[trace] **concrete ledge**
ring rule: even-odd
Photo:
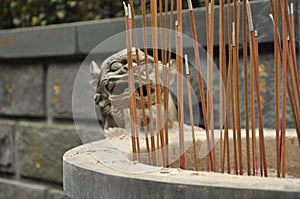
[[[46,196],[46,187],[34,184],[24,183],[17,181],[5,179],[0,179],[0,199],[22,198],[38,199],[45,198]]]
[[[74,54],[76,49],[75,30],[74,25],[52,25],[52,26],[17,29],[7,30],[0,30],[0,57],[3,58],[35,57],[37,56],[41,57],[48,56],[67,55]]]
[[[52,25],[44,27],[39,27],[5,30],[0,30],[0,58],[35,57],[44,57],[72,55],[89,53],[94,47],[106,39],[125,30],[125,23],[123,18],[117,18],[98,21],[79,22],[68,24]],[[270,10],[269,1],[266,0],[251,2],[253,15],[254,24],[260,35],[259,42],[264,43],[273,41],[273,28],[271,20],[269,17]],[[205,16],[205,8],[195,8],[195,16],[199,43],[204,46],[206,45]],[[187,35],[191,36],[191,32],[189,20],[189,10],[183,10],[183,33]],[[218,30],[218,20],[219,16],[218,6],[216,6],[215,15],[215,30]],[[141,17],[137,15],[136,20],[137,27],[142,27]],[[218,31],[215,31],[214,40],[215,44],[218,45]],[[148,25],[150,25],[150,16],[147,17]],[[298,3],[297,0],[293,0],[289,2]],[[176,14],[175,12],[174,21],[176,18]]]
[[[300,198],[300,179],[285,179],[235,176],[226,174],[186,171],[171,168],[169,173],[162,173],[158,167],[150,172],[138,173],[128,173],[115,170],[106,166],[94,158],[99,152],[103,151],[103,146],[107,146],[107,140],[103,140],[77,147],[67,152],[63,157],[64,185],[64,189],[69,197],[81,199],[82,198],[143,198],[145,199],[150,198]],[[138,163],[141,168],[142,164]]]
[[[64,192],[60,189],[52,188],[46,185],[42,185],[39,183],[35,183],[23,181],[19,181],[8,179],[0,178],[0,199],[45,199],[43,198],[50,199],[69,199]]]

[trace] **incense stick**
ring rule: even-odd
[[[194,154],[194,158],[195,170],[198,171],[197,156],[196,149],[196,145],[194,129],[194,122],[193,113],[192,100],[191,93],[190,76],[188,62],[188,57],[189,56],[185,55],[185,59],[186,73],[187,85],[188,97],[189,109],[190,115],[190,119],[192,134],[193,146]]]
[[[134,102],[132,106],[134,107],[133,114],[134,112],[134,117],[135,125],[134,123],[135,131],[135,136],[137,147],[137,153],[138,161],[140,161],[140,147],[139,134],[138,121],[135,106],[136,108],[136,103],[134,81],[134,70],[133,66],[132,49],[133,44],[132,39],[132,31],[134,22],[133,19],[133,15],[131,11],[131,6],[132,5],[128,4],[128,21],[130,33],[131,52],[132,66],[132,77],[133,83],[131,83],[132,85],[132,94],[134,95],[132,99],[134,99]],[[128,68],[130,71],[129,67]]]
[[[154,65],[155,71],[154,69],[155,75],[155,98],[157,113],[156,124],[156,128],[159,132],[159,136],[161,144],[161,147],[163,150],[164,146],[164,138],[163,129],[161,124],[162,118],[161,101],[161,95],[159,77],[158,58],[158,34],[156,29],[157,27],[157,7],[156,2],[155,0],[151,0],[150,6],[151,8],[151,13],[152,33],[153,55],[154,59]],[[166,151],[162,150],[162,157],[163,165],[166,166],[165,157],[165,152]]]
[[[168,52],[167,51],[167,45],[168,47],[167,39],[168,37],[167,36],[168,32],[166,31],[168,27],[168,0],[165,0],[165,19],[164,26],[163,43],[163,49],[162,54],[163,58],[163,80],[164,88],[163,86],[164,97],[165,123],[164,128],[165,136],[166,164],[167,168],[169,165],[169,148],[168,143],[169,145],[168,130],[169,126],[168,121],[169,99],[169,77],[168,79],[169,73],[169,63],[167,57]]]
[[[222,89],[223,81],[223,72],[225,64],[224,59],[226,55],[225,52],[225,44],[224,39],[225,41],[224,26],[224,0],[220,0],[219,5],[220,3],[219,14],[219,61],[219,85],[220,93],[219,91],[220,104],[219,102],[220,110],[219,117],[220,119],[219,123],[220,127],[220,159],[221,171],[223,174],[224,170],[223,161],[224,161],[223,152],[223,94]]]
[[[200,92],[200,96],[202,108],[204,124],[205,129],[206,133],[207,145],[208,151],[210,150],[210,146],[211,146],[210,142],[209,129],[208,119],[207,115],[205,99],[204,89],[202,77],[202,73],[201,66],[199,50],[198,45],[198,41],[195,22],[194,15],[194,13],[191,1],[192,0],[188,0],[189,10],[190,21],[191,25],[193,41],[193,45],[196,62],[196,65],[198,77],[198,84]],[[212,163],[212,157],[210,152],[209,154],[209,158]]]
[[[180,160],[180,167],[181,169],[185,169],[185,165],[184,146],[184,127],[183,129],[184,122],[184,118],[183,89],[183,77],[182,79],[183,72],[182,65],[183,67],[182,52],[182,5],[180,0],[177,0],[177,20],[178,18],[176,25],[176,54],[177,82],[177,86],[178,106],[178,117],[179,131],[179,135],[180,155],[181,153]]]
[[[251,116],[251,121],[252,141],[252,157],[253,171],[253,175],[257,174],[256,173],[256,158],[257,160],[256,151],[256,134],[255,130],[256,126],[255,115],[255,104],[254,87],[255,83],[254,82],[254,75],[255,77],[254,66],[255,63],[254,58],[254,46],[252,40],[252,35],[254,41],[254,30],[253,26],[251,10],[249,2],[247,1],[246,5],[247,7],[247,13],[248,21],[250,36],[250,82],[250,96]]]
[[[292,59],[291,52],[293,50],[291,46],[291,42],[288,38],[288,51],[289,51],[288,55],[288,59],[289,63],[288,64],[289,68],[288,73],[290,76],[290,78],[288,78],[292,83],[292,88],[290,97],[295,99],[292,99],[293,103],[290,104],[291,107],[293,112],[294,112],[294,116],[293,116],[296,129],[296,131],[298,136],[300,132],[299,124],[300,116],[299,111],[297,104],[296,104],[298,99],[297,96],[297,76],[295,76],[295,72],[296,72],[293,67],[291,63],[292,63]],[[299,135],[298,137],[298,139],[300,139]],[[289,82],[290,81],[286,82],[289,83]]]
[[[247,40],[247,15],[246,11],[247,7],[246,5],[246,1],[244,0],[243,3],[243,47],[244,75],[244,80],[245,100],[245,117],[246,137],[246,142],[247,162],[247,174],[250,175],[251,175],[250,155],[250,146],[249,127],[249,112],[248,93],[248,59]]]
[[[141,100],[142,118],[144,127],[145,127],[147,122],[145,108],[144,95],[143,90],[143,86],[141,76],[141,67],[139,55],[139,49],[138,51],[139,46],[138,44],[136,27],[135,20],[133,2],[133,0],[130,0],[130,4],[129,4],[132,18],[132,22],[134,37],[134,43],[136,55],[136,59],[138,72],[139,90],[139,93]],[[150,164],[150,149],[148,135],[148,129],[146,128],[144,128],[145,137],[147,153],[148,155],[148,161]],[[138,131],[138,125],[136,125],[136,131],[139,138]]]
[[[211,137],[213,145],[212,146],[213,161],[212,165],[213,165],[212,171],[216,171],[216,160],[215,162],[216,156],[215,149],[214,142],[215,144],[214,131],[214,106],[213,101],[214,103],[213,90],[213,85],[214,80],[213,76],[214,70],[213,66],[214,52],[214,3],[215,5],[214,0],[211,0],[210,5],[210,39],[209,43],[210,47],[210,54],[209,52],[210,58],[210,74],[211,92],[211,132],[212,136]]]
[[[229,110],[231,94],[232,82],[232,60],[232,56],[229,56],[228,71],[228,75],[226,85],[226,92],[225,111],[225,122],[224,133],[225,131],[224,138],[224,143],[223,158],[225,163],[225,154],[227,148],[227,169],[228,175],[230,172],[230,153],[229,144],[228,129],[229,121],[228,123],[229,117]],[[229,55],[232,55],[232,44],[229,44],[230,50]],[[224,170],[224,164],[222,169]]]
[[[236,112],[235,114],[236,122],[236,126],[238,143],[239,171],[240,175],[243,175],[243,168],[242,149],[241,129],[240,124],[240,106],[239,87],[239,71],[238,56],[239,58],[238,49],[239,34],[240,10],[240,3],[235,0],[234,3],[234,14],[235,22],[233,26],[234,30],[233,31],[235,39],[234,60],[233,59],[234,67],[234,90],[235,108]]]
[[[277,177],[280,177],[280,145],[279,147],[280,141],[279,137],[280,127],[280,57],[278,56],[279,50],[277,49],[281,49],[279,36],[278,25],[278,0],[275,0],[274,5],[273,4],[273,0],[270,0],[270,4],[272,12],[271,18],[273,19],[274,31],[274,64],[275,70],[274,68],[275,88],[275,111],[276,131],[276,145],[277,173]]]
[[[231,98],[231,107],[232,125],[233,141],[234,145],[233,147],[234,165],[234,169],[236,175],[238,173],[237,162],[237,158],[236,139],[236,132],[235,117],[234,100],[232,96]],[[231,6],[230,1],[227,1],[227,5],[228,13],[227,12],[228,24],[227,28],[228,30],[228,45],[229,43],[228,49],[229,55],[229,59],[232,59],[232,61],[228,63],[233,64],[233,56],[232,58],[233,52],[233,46],[229,46],[233,44],[232,39],[232,29],[231,24],[232,26],[231,17]],[[232,83],[230,88],[231,90],[230,95],[234,95],[233,92]],[[232,67],[234,66],[230,66],[228,67]],[[229,81],[228,77],[227,80],[228,81]],[[228,75],[229,77],[229,74]]]
[[[235,77],[236,71],[235,73],[236,67],[236,54],[235,35],[235,31],[233,28],[232,35],[232,48],[231,52],[232,62],[232,66],[233,76],[231,77],[232,85],[231,96],[232,94],[231,101],[231,108],[232,118],[233,134],[234,152],[234,166],[235,174],[238,175],[238,164],[237,141],[237,128],[236,117],[235,101],[236,86]],[[234,29],[234,24],[233,27]]]
[[[260,95],[259,76],[259,71],[258,66],[259,68],[259,63],[258,56],[259,58],[258,47],[258,36],[256,31],[255,30],[254,45],[255,43],[254,51],[255,49],[254,55],[255,59],[254,60],[255,77],[256,93],[257,103],[258,113],[259,131],[260,148],[261,158],[261,164],[263,168],[263,173],[266,178],[268,176],[267,169],[267,165],[265,153],[265,148],[264,139],[263,126],[262,109],[260,99]],[[261,173],[262,175],[262,170]]]
[[[166,78],[166,74],[165,70],[166,62],[164,58],[165,49],[164,46],[164,42],[161,42],[165,40],[163,32],[163,28],[162,5],[162,0],[159,0],[158,11],[159,9],[159,32],[161,41],[160,44],[160,48],[162,68],[162,74],[163,72],[162,79],[163,83],[162,87],[163,91],[163,98],[166,94],[165,84]],[[169,123],[167,122],[166,114],[162,112],[162,120],[160,121],[164,121],[166,122],[159,128],[162,128],[160,132],[160,137],[163,137],[163,142],[165,142],[164,140],[166,139],[165,130],[166,123]],[[166,167],[168,167],[168,154],[166,154],[166,149],[165,144],[163,145],[161,149],[165,157],[165,160],[163,164]],[[166,104],[164,100],[163,105],[165,108],[166,106]],[[167,109],[162,109],[165,110],[166,110]],[[165,112],[167,111],[163,111]]]
[[[256,93],[256,97],[259,98],[260,98],[260,91],[257,89],[260,88],[258,83],[257,82],[257,75],[259,78],[259,73],[256,72],[258,67],[259,67],[259,63],[258,56],[259,56],[258,51],[258,34],[256,30],[254,32],[254,75],[255,79]],[[259,145],[260,163],[260,168],[261,176],[263,176],[263,158],[264,154],[262,150],[262,139],[263,139],[261,135],[261,129],[260,124],[261,126],[260,115],[260,110],[259,108],[260,104],[258,104],[259,103],[261,102],[257,101],[257,105],[258,109],[258,115],[259,133]]]
[[[214,143],[214,125],[213,104],[213,94],[212,90],[213,82],[213,44],[214,12],[214,0],[210,1],[212,2],[206,1],[206,11],[207,9],[206,15],[206,19],[207,39],[207,115],[209,123],[209,129],[211,132],[211,142]],[[212,157],[211,161],[212,159],[211,166],[212,164],[211,171],[215,171],[215,151],[214,144],[212,144],[210,150],[209,148]]]
[[[129,105],[130,109],[130,113],[131,121],[130,119],[131,129],[131,138],[132,142],[133,158],[135,160],[137,160],[137,149],[135,125],[134,122],[136,121],[135,110],[135,104],[134,85],[134,79],[132,61],[132,50],[131,23],[131,16],[129,16],[129,11],[130,11],[127,7],[123,1],[125,13],[126,31],[126,44],[127,48],[128,66],[128,71],[129,69],[128,76],[128,84],[130,96],[130,103]]]
[[[151,142],[151,149],[152,163],[153,165],[157,165],[158,163],[156,159],[156,150],[154,136],[155,136],[154,133],[153,121],[151,116],[152,114],[152,98],[150,82],[149,75],[148,60],[147,37],[146,26],[146,4],[145,0],[142,0],[141,5],[142,3],[142,18],[143,34],[144,46],[145,60],[146,80],[147,85],[146,86],[147,93],[148,109],[150,117],[149,120],[150,132],[151,138],[150,136]]]
[[[286,102],[287,74],[287,64],[288,60],[287,56],[288,52],[287,33],[286,29],[287,23],[286,25],[287,20],[286,18],[284,6],[281,0],[280,2],[280,7],[282,19],[282,29],[283,49],[282,60],[283,72],[282,70],[283,75],[282,94],[282,117],[281,121],[282,139],[282,155],[281,153],[282,159],[282,163],[281,161],[282,167],[281,165],[282,171],[282,177],[285,177],[285,149],[286,143],[285,143],[286,123]]]
[[[293,35],[292,30],[292,26],[290,21],[289,14],[288,2],[284,1],[285,2],[280,2],[281,8],[282,6],[283,14],[286,16],[283,19],[285,18],[285,21],[288,32],[287,32],[289,36]],[[296,62],[296,55],[294,49],[291,54],[293,59],[292,58],[292,63],[291,63],[293,66],[293,68],[296,68],[297,63]],[[293,42],[291,44],[293,50],[295,47],[295,43]],[[300,90],[299,90],[300,88],[298,87],[298,98],[300,98]],[[300,101],[298,101],[297,103],[296,101],[296,107],[297,105],[299,109],[299,107]],[[299,80],[298,83],[299,85]]]

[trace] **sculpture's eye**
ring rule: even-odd
[[[99,104],[100,100],[100,94],[98,93],[97,92],[94,96],[95,103],[98,104]]]
[[[127,59],[124,59],[121,61],[122,65],[126,65],[127,63]]]
[[[123,64],[119,62],[115,62],[113,63],[112,63],[110,67],[110,71],[115,71],[119,69],[123,66]]]

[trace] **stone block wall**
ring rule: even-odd
[[[124,30],[124,19],[113,19],[100,21],[74,23],[63,25],[53,25],[46,27],[6,30],[0,30],[0,199],[22,198],[39,199],[58,199],[67,198],[62,189],[62,156],[69,149],[82,143],[75,128],[72,116],[72,92],[74,80],[77,72],[87,53],[104,40]],[[203,21],[197,23],[198,37],[201,45],[205,46],[205,34],[199,31],[204,29],[204,9],[196,9],[195,16]],[[269,73],[272,74],[272,49],[267,49],[261,61],[266,63]],[[268,0],[253,3],[253,12],[262,7],[268,7]],[[262,38],[260,42],[267,44],[271,42],[274,34],[270,31],[266,31],[267,35]],[[192,35],[188,25],[183,30],[185,34]],[[188,22],[188,11],[183,12],[184,21]],[[271,104],[267,102],[266,109],[272,109]],[[254,15],[256,22],[260,20],[259,15]],[[141,18],[137,16],[137,25],[141,23]],[[268,9],[264,9],[265,14],[269,14]],[[272,27],[263,27],[268,30]],[[290,122],[289,127],[294,128]],[[218,38],[217,32],[214,38]],[[105,52],[105,55],[113,52]],[[215,12],[217,19],[218,11]],[[270,77],[267,82],[272,81]],[[272,100],[272,95],[268,97]]]
[[[23,198],[43,199],[58,198],[67,198],[62,189],[63,172],[62,157],[65,152],[71,148],[81,144],[81,140],[79,138],[72,119],[72,92],[73,82],[80,62],[62,63],[47,63],[47,61],[36,62],[35,58],[31,58],[24,61],[33,63],[22,63],[24,59],[13,60],[15,63],[10,63],[12,60],[4,60],[0,66],[0,97],[1,104],[0,107],[0,199]]]

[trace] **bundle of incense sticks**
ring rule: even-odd
[[[219,52],[219,71],[213,71],[214,45],[214,29],[215,25],[214,6],[214,0],[206,0],[206,32],[197,33],[192,0],[187,0],[189,11],[189,16],[193,42],[194,56],[197,72],[199,91],[199,97],[201,101],[208,153],[207,153],[205,166],[207,171],[217,171],[244,175],[244,169],[248,175],[255,175],[268,176],[263,123],[262,106],[260,96],[258,33],[254,26],[250,4],[248,0],[243,0],[242,9],[240,0],[227,1],[227,42],[225,36],[225,0],[219,1]],[[153,112],[150,82],[150,72],[148,66],[148,49],[146,16],[147,12],[145,0],[141,1],[143,36],[143,50],[145,54],[145,64],[141,64],[138,51],[139,46],[137,38],[133,1],[131,0],[128,6],[124,3],[126,28],[126,43],[128,54],[128,86],[130,93],[131,141],[134,160],[141,161],[140,134],[137,121],[135,92],[138,92],[141,98],[142,119],[144,124],[149,124],[149,128],[144,128],[147,157],[147,164],[170,167],[169,156],[168,110],[169,104],[169,82],[168,75],[170,71],[172,43],[171,32],[173,25],[173,9],[176,4],[177,16],[175,25],[176,63],[176,70],[177,74],[176,81],[177,93],[179,149],[180,155],[180,168],[185,169],[187,165],[185,160],[184,119],[184,107],[183,60],[185,60],[189,114],[191,130],[194,165],[195,170],[199,170],[198,144],[196,137],[191,90],[191,76],[189,70],[188,56],[183,57],[183,36],[182,1],[166,0],[150,1],[152,54],[154,59],[153,63],[155,82],[155,104],[156,118],[147,118],[147,113]],[[277,177],[285,177],[286,161],[286,113],[287,107],[286,96],[288,97],[291,107],[300,148],[300,84],[297,66],[295,39],[295,33],[294,4],[288,5],[287,1],[270,0],[271,16],[274,27],[274,39],[275,113],[277,172]],[[219,114],[220,138],[220,153],[216,153],[215,142],[215,125],[214,104],[213,85],[219,85],[220,110]],[[207,46],[207,63],[201,65],[197,34],[206,34]],[[245,105],[246,154],[242,152],[241,114],[240,107]],[[243,55],[243,67],[239,67],[239,56],[240,26],[242,27]],[[240,70],[244,71],[244,81],[245,101],[241,103],[240,92]],[[202,71],[203,67],[207,67],[207,89],[205,92]],[[142,68],[146,75],[146,97],[143,89],[141,74]],[[134,72],[137,71],[139,89],[135,90],[134,85]],[[220,83],[214,84],[213,73],[219,72]],[[232,121],[232,133],[233,147],[229,143],[230,137],[229,122]],[[132,50],[135,49],[136,59],[136,66],[133,65]],[[225,95],[221,92],[223,84],[225,85]],[[170,29],[169,33],[161,29]],[[256,123],[258,127],[258,134],[256,134]],[[279,78],[282,70],[282,80]],[[248,82],[248,72],[251,76]],[[245,164],[243,155],[246,155]],[[233,165],[230,164],[233,157]],[[219,166],[215,163],[219,160]],[[256,140],[258,135],[258,144]]]

